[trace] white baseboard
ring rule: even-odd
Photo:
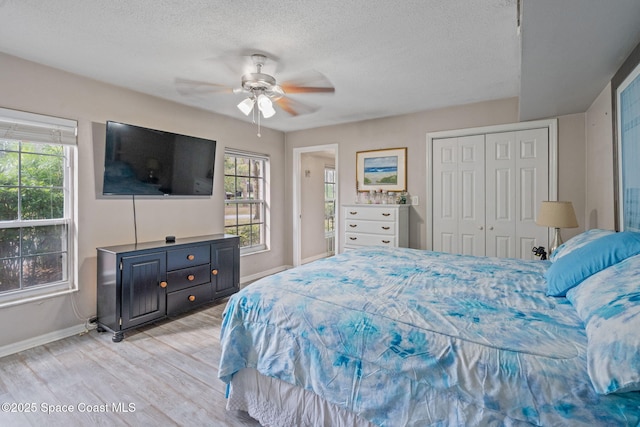
[[[55,331],[25,340],[0,347],[0,358],[6,356],[35,347],[75,335],[87,332],[87,330],[84,323],[64,329]],[[293,267],[288,265],[278,267],[252,275],[240,278],[241,284],[245,284],[276,273],[282,271],[286,270]]]
[[[306,258],[302,260],[301,259],[301,264],[305,264],[308,263],[331,256],[329,253],[323,253],[321,254]]]
[[[278,267],[262,272],[247,276],[241,277],[240,284],[243,285],[254,281],[267,276],[292,268],[293,267],[289,265],[285,265],[287,266],[282,266]]]
[[[0,347],[0,357],[6,356],[35,347],[75,335],[83,333],[87,331],[84,323],[77,325],[62,330],[58,330],[22,341]]]

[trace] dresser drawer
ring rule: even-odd
[[[211,272],[208,263],[203,265],[177,270],[171,271],[167,273],[167,282],[168,284],[167,291],[171,292],[192,286],[210,282],[212,273]]]
[[[175,270],[197,265],[205,264],[210,262],[210,245],[204,245],[202,246],[194,246],[189,248],[172,250],[168,252],[167,261],[167,270]]]
[[[396,241],[395,236],[383,236],[371,234],[365,234],[346,232],[345,235],[345,246],[383,246],[396,247]]]
[[[389,235],[394,236],[395,234],[396,225],[394,222],[376,221],[347,220],[346,220],[345,222],[346,228],[346,232],[365,233],[377,234],[382,235]]]
[[[368,205],[365,207],[347,207],[345,210],[345,219],[348,220],[352,219],[371,220],[394,221],[396,220],[396,209],[379,206],[381,207]]]
[[[212,284],[206,283],[174,292],[167,293],[167,315],[171,316],[191,309],[199,305],[205,304],[213,300]]]

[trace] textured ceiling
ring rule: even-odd
[[[293,117],[281,110],[272,118],[263,121],[263,126],[288,131],[388,116],[520,95],[521,56],[520,37],[516,29],[517,0],[372,0],[326,1],[170,0],[105,1],[101,0],[0,0],[0,51],[26,59],[109,83],[201,108],[242,120],[251,121],[236,109],[242,95],[221,93],[204,96],[186,96],[177,92],[175,80],[181,78],[239,87],[245,56],[256,51],[277,59],[273,67],[264,69],[282,81],[305,75],[312,70],[324,74],[336,88],[335,94],[291,95],[295,99],[321,108],[313,113]],[[530,14],[524,16],[533,36],[537,27],[536,16],[553,16],[554,0],[531,1]],[[612,4],[640,4],[637,0],[591,1],[613,10]],[[637,31],[621,49],[628,53],[638,39]],[[578,9],[585,0],[562,0],[564,4],[578,3]],[[553,39],[544,42],[562,46],[565,40]],[[528,75],[537,76],[535,69],[544,64],[534,64]],[[534,51],[546,48],[533,42]],[[614,72],[620,62],[608,65]],[[536,6],[538,1],[546,4],[544,9]]]

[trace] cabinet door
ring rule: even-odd
[[[239,261],[240,257],[238,240],[236,239],[232,241],[221,243],[214,243],[211,247],[211,258],[212,282],[214,293],[214,299],[220,298],[231,294],[239,290]]]
[[[166,281],[166,252],[160,252],[151,254],[126,257],[122,258],[121,282],[122,286],[122,301],[121,324],[123,330],[132,327],[166,316],[166,288],[161,285]]]

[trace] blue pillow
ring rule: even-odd
[[[596,273],[629,257],[640,254],[640,232],[621,232],[604,236],[583,246],[576,249],[552,263],[550,267],[545,273],[547,281],[547,296],[565,296],[568,290],[580,284],[583,280]]]
[[[614,231],[601,229],[590,229],[569,239],[569,240],[557,247],[551,254],[549,258],[550,261],[554,262],[562,257],[567,255],[573,251],[593,241],[605,236],[616,233]]]

